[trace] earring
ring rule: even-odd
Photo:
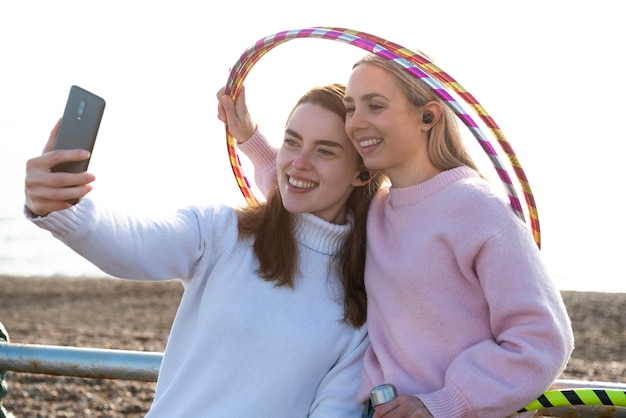
[[[424,131],[428,131],[430,128],[430,126],[426,125],[424,127]]]
[[[364,171],[359,174],[358,179],[362,181],[366,181],[370,180],[371,176],[371,175],[368,171]]]

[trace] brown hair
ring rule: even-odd
[[[443,112],[439,121],[434,125],[430,131],[428,145],[428,156],[432,164],[438,169],[443,171],[462,166],[468,166],[479,172],[477,166],[471,157],[463,141],[455,113],[443,102],[425,82],[413,76],[398,64],[374,54],[368,54],[355,63],[354,68],[361,64],[371,64],[382,68],[394,76],[399,81],[399,85],[408,101],[417,108],[421,108],[431,101],[436,101],[442,104]]]
[[[277,286],[295,287],[294,278],[297,272],[298,256],[297,245],[294,235],[294,216],[285,209],[276,185],[265,202],[255,205],[250,205],[240,210],[239,221],[239,232],[241,237],[254,237],[253,250],[259,262],[259,276],[265,280],[276,282]],[[369,205],[375,193],[383,182],[383,176],[377,173],[368,184],[354,189],[348,198],[347,209],[352,215],[354,225],[343,241],[341,248],[334,260],[334,265],[338,270],[343,289],[344,299],[344,321],[357,328],[365,324],[366,314],[366,299],[364,281],[366,224]],[[293,109],[304,103],[316,104],[339,115],[345,123],[346,114],[343,99],[346,87],[338,83],[314,88],[301,97]]]

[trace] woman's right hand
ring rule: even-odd
[[[373,418],[432,418],[433,416],[420,399],[416,397],[407,395],[399,395],[394,399],[382,404],[376,406]]]
[[[71,161],[80,161],[88,159],[90,154],[88,151],[80,149],[66,150],[53,150],[61,120],[60,119],[52,130],[42,155],[28,160],[26,164],[25,187],[25,205],[34,215],[45,216],[52,212],[70,207],[92,190],[91,183],[95,180],[95,176],[89,172],[76,173],[54,172],[50,169],[60,163]]]
[[[217,93],[218,105],[218,119],[225,123],[233,137],[240,143],[246,142],[254,133],[257,127],[253,121],[248,111],[245,98],[245,89],[242,85],[238,97],[236,104],[231,97],[224,94],[225,88],[221,88]]]

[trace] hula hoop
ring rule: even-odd
[[[551,390],[547,391],[534,401],[517,412],[518,413],[549,408],[564,407],[601,406],[626,407],[626,390],[612,389],[600,389],[587,388],[583,389],[569,389]]]
[[[395,62],[415,77],[425,82],[433,91],[457,116],[469,129],[489,158],[508,195],[511,207],[520,218],[525,221],[524,212],[511,178],[491,142],[474,120],[446,89],[446,86],[464,100],[490,130],[505,153],[514,171],[519,187],[524,193],[531,228],[536,244],[540,247],[541,242],[539,219],[532,191],[523,169],[512,147],[494,120],[479,102],[453,78],[425,57],[414,51],[370,34],[342,28],[313,27],[279,32],[261,39],[245,50],[231,70],[224,92],[236,100],[244,80],[256,62],[268,52],[277,46],[290,40],[302,38],[312,38],[332,40],[355,46]],[[257,203],[242,169],[235,145],[235,139],[226,128],[226,141],[230,162],[235,178],[244,197],[249,204]]]

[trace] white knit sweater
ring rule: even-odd
[[[117,277],[136,280],[181,280],[185,289],[170,335],[149,417],[318,417],[322,418],[361,416],[357,393],[364,351],[368,342],[365,326],[357,330],[341,322],[343,311],[341,288],[331,261],[350,226],[330,224],[310,214],[299,215],[296,229],[300,257],[299,270],[304,275],[297,278],[295,288],[278,287],[259,278],[256,273],[258,262],[251,248],[252,240],[239,240],[235,210],[225,206],[183,209],[172,216],[158,219],[144,219],[122,215],[86,198],[74,207],[32,220],[107,273]]]

